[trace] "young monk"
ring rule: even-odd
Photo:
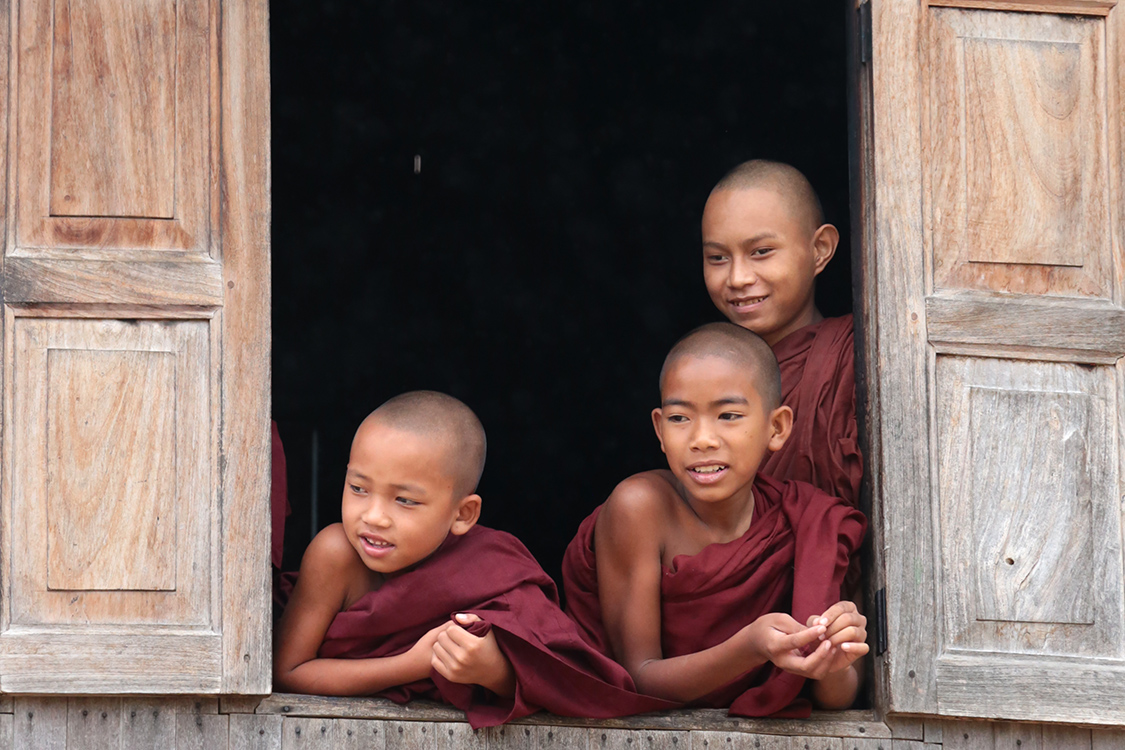
[[[498,724],[545,708],[561,715],[607,717],[659,709],[669,704],[636,694],[626,671],[585,644],[574,625],[559,608],[556,587],[523,545],[510,535],[477,525],[482,500],[475,490],[485,462],[485,433],[475,414],[459,400],[438,392],[411,392],[387,401],[361,424],[352,443],[343,493],[342,521],[319,532],[305,553],[297,581],[279,626],[273,677],[278,690],[335,695],[381,695],[401,703],[418,696],[447,701],[466,711],[474,727]]]
[[[793,431],[786,444],[768,456],[761,470],[772,477],[805,481],[856,505],[862,476],[862,459],[857,439],[852,315],[825,319],[815,305],[815,279],[833,257],[840,237],[835,226],[825,223],[819,199],[805,176],[789,165],[756,159],[739,165],[720,180],[708,198],[702,218],[704,280],[712,301],[730,321],[759,334],[773,349],[781,368],[782,400],[794,413]]]
[[[670,470],[645,472],[624,480],[581,526],[564,557],[563,572],[569,611],[592,644],[624,665],[642,693],[700,706],[729,707],[732,715],[808,715],[809,705],[801,696],[806,680],[812,680],[810,696],[822,708],[845,708],[853,704],[859,683],[856,659],[867,653],[865,619],[851,602],[839,600],[843,575],[866,530],[863,515],[842,501],[802,482],[781,482],[757,473],[765,455],[782,447],[792,428],[792,409],[780,403],[779,369],[768,345],[755,334],[728,323],[714,323],[691,332],[671,349],[660,376],[661,404],[651,415]]]

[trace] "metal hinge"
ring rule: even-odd
[[[887,648],[887,634],[888,630],[886,612],[886,595],[885,588],[881,588],[875,593],[874,602],[874,614],[873,612],[875,641],[874,646],[875,655],[879,656],[886,652]]]
[[[870,0],[866,0],[857,7],[858,20],[859,48],[859,61],[861,65],[870,62],[872,55],[872,28],[871,5]]]

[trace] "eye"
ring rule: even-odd
[[[353,484],[349,484],[348,489],[354,494],[363,494],[366,492],[365,488],[358,485]]]
[[[725,421],[732,421],[740,419],[744,416],[740,413],[732,412],[724,412],[719,415],[718,419]]]
[[[402,497],[395,497],[395,502],[404,507],[413,507],[421,504],[416,501],[408,498]]]
[[[688,417],[686,415],[678,414],[672,414],[667,417],[668,422],[677,424],[681,423],[685,423],[688,421]]]
[[[751,252],[751,257],[759,257],[763,256],[768,255],[776,249],[772,247],[760,247],[762,248],[757,248]]]
[[[720,253],[715,253],[705,253],[705,260],[708,264],[715,265],[720,264],[728,260],[728,256]]]

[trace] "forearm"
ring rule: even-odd
[[[274,683],[276,689],[295,693],[341,696],[369,695],[393,687],[429,677],[430,671],[429,664],[421,665],[408,653],[389,657],[360,659],[312,659],[289,669],[279,668],[275,670]]]
[[[812,697],[814,704],[817,708],[833,710],[841,710],[851,708],[857,696],[860,683],[858,666],[863,662],[859,661],[852,664],[842,670],[828,675],[822,679],[813,681],[812,688]]]
[[[651,659],[630,670],[639,692],[677,702],[686,703],[698,699],[731,682],[768,661],[750,646],[747,629],[743,629],[726,641],[705,650],[672,658]]]
[[[516,676],[513,668],[507,658],[502,658],[502,666],[498,666],[494,674],[479,683],[483,687],[500,696],[512,698],[515,694],[516,682]]]

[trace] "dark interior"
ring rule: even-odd
[[[273,409],[285,444],[292,512],[286,535],[286,568],[293,570],[316,527],[336,521],[351,435],[365,414],[402,390],[430,388],[456,395],[477,411],[489,435],[489,456],[481,487],[485,524],[516,533],[556,578],[563,550],[580,522],[625,476],[665,465],[649,422],[660,364],[670,344],[695,325],[720,318],[702,285],[698,219],[710,187],[732,165],[755,156],[789,161],[809,175],[843,240],[817,291],[822,313],[835,315],[851,311],[845,4],[837,0],[802,3],[509,2],[272,0],[273,212]]]

